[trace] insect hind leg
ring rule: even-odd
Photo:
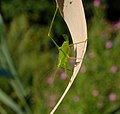
[[[68,71],[70,71],[70,69],[68,69],[66,64],[64,64],[64,68],[63,68],[65,71],[66,75],[68,79],[69,81],[70,79],[70,75],[69,77]]]
[[[76,68],[77,64],[80,64],[78,63],[82,62],[83,58],[81,58],[69,57],[71,60],[77,60],[77,59],[81,61],[77,62],[75,61],[74,63],[76,64],[74,65]]]

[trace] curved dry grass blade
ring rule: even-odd
[[[71,36],[72,36],[73,44],[75,44],[77,45],[74,45],[74,49],[76,57],[77,58],[84,58],[85,50],[86,52],[87,40],[87,29],[85,16],[82,2],[81,0],[58,0],[56,1],[62,16],[63,16],[64,19],[69,29]],[[77,64],[75,65],[73,73],[67,87],[66,88],[62,96],[56,105],[53,109],[50,114],[53,114],[62,101],[69,90],[77,75],[79,71],[83,60],[77,59],[76,58],[76,62]],[[80,41],[85,41],[82,43],[76,43],[78,42],[82,42]]]

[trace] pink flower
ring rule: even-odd
[[[106,32],[104,31],[101,33],[102,37],[105,37],[106,36]]]
[[[89,57],[92,58],[96,57],[95,56],[95,55],[94,51],[90,51],[89,53]]]
[[[67,78],[67,74],[64,72],[63,71],[60,75],[60,77],[63,81],[64,80]]]
[[[115,101],[117,96],[116,95],[115,93],[110,93],[108,97],[110,101]]]
[[[50,95],[49,98],[51,101],[55,101],[57,99],[57,95]]]
[[[86,66],[82,66],[80,70],[81,73],[85,73],[87,70]]]
[[[100,0],[94,0],[93,4],[94,4],[95,7],[99,7],[100,5]]]
[[[106,44],[106,48],[108,48],[108,49],[112,47],[113,44],[112,41],[107,41]]]
[[[119,21],[115,23],[114,26],[114,27],[119,28],[120,28],[120,21]]]
[[[75,95],[74,97],[73,95],[73,100],[74,102],[78,102],[79,100],[79,96]]]
[[[49,102],[48,105],[48,107],[53,108],[55,106],[55,102]]]
[[[95,97],[99,95],[99,94],[98,90],[93,90],[92,93],[93,96]]]
[[[51,76],[47,78],[47,82],[48,84],[52,84],[54,82],[54,78]]]
[[[57,96],[55,95],[50,95],[48,101],[48,107],[53,108],[55,106],[55,102],[57,98]]]
[[[118,69],[117,66],[116,67],[115,65],[111,67],[110,70],[112,73],[116,73]]]

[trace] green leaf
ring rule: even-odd
[[[1,106],[0,107],[0,113],[3,114],[8,114],[5,109]]]
[[[2,30],[0,36],[0,40],[1,46],[0,44],[1,52],[3,55],[5,59],[6,63],[6,64],[8,67],[14,79],[10,81],[10,83],[15,91],[19,98],[22,102],[26,111],[27,113],[28,111],[28,114],[32,113],[31,112],[31,111],[25,99],[25,94],[26,96],[25,90],[20,80],[17,72],[13,62],[12,59],[11,54],[10,56],[9,48],[7,44],[7,42],[5,38],[4,24],[2,18],[1,14],[0,16],[0,20],[1,30]],[[1,60],[1,55],[0,58]]]
[[[0,101],[4,103],[6,105],[12,109],[18,114],[25,114],[20,108],[17,104],[17,103],[14,102],[11,97],[7,95],[4,91],[0,89]]]

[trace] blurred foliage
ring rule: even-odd
[[[10,0],[1,0],[1,11],[5,21],[6,34],[6,38],[10,53],[15,67],[25,91],[25,99],[34,114],[48,114],[59,98],[63,92],[69,80],[68,78],[63,79],[62,74],[64,73],[62,69],[59,69],[55,77],[55,81],[53,84],[53,76],[56,69],[57,63],[57,50],[47,35],[49,27],[53,14],[55,10],[55,1],[35,0]],[[105,19],[106,15],[106,0],[102,0],[102,4],[98,7],[94,7],[93,1],[84,0],[84,4],[88,21],[88,46],[84,61],[82,67],[78,76],[70,91],[56,112],[58,114],[97,114],[112,114],[113,111],[120,108],[120,69],[119,49],[120,43],[119,36],[120,38],[120,30],[118,26],[110,23]],[[63,40],[61,36],[64,33],[69,34],[67,27],[59,13],[58,14],[54,23],[52,34],[56,41],[61,44]],[[4,78],[3,75],[0,79],[0,88],[6,92],[19,106],[23,110],[23,106],[18,97],[9,83],[10,79]],[[0,111],[5,109],[8,114],[16,114],[12,109],[0,102]],[[4,67],[6,71],[10,71],[4,60],[3,54],[1,52],[0,57],[3,58],[0,62],[0,67]]]

